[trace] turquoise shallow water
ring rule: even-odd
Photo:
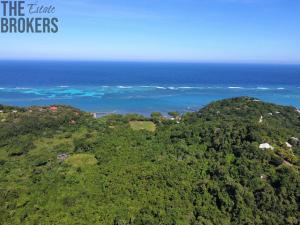
[[[143,86],[77,86],[37,87],[8,87],[0,89],[0,102],[3,104],[17,105],[21,106],[36,105],[65,104],[77,107],[87,111],[103,113],[108,113],[112,112],[119,113],[139,113],[147,115],[154,111],[159,111],[164,113],[175,110],[181,112],[195,110],[215,100],[239,96],[252,96],[270,102],[286,105],[292,105],[300,108],[300,87],[294,86],[255,86],[251,87],[231,86]]]

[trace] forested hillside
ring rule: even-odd
[[[177,225],[276,224],[300,224],[300,113],[294,108],[265,103],[249,97],[243,97],[214,102],[198,111],[180,115],[174,112],[167,118],[158,113],[153,113],[150,119],[139,115],[109,115],[96,119],[89,114],[68,106],[35,107],[23,108],[0,106],[0,224],[41,224],[92,225],[96,224],[111,225]]]

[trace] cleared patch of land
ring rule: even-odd
[[[154,132],[156,128],[155,124],[153,122],[149,121],[130,121],[129,123],[131,128],[134,130],[146,130],[152,132]]]
[[[97,160],[94,155],[90,154],[77,154],[70,156],[67,160],[66,158],[66,163],[72,166],[77,167],[81,167],[89,165],[95,165],[97,162]]]

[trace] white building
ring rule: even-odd
[[[273,148],[271,145],[267,143],[262,143],[264,144],[260,144],[259,147],[261,149],[269,149],[274,150],[274,146]]]
[[[290,143],[286,142],[286,146],[289,148],[292,148],[292,145]]]

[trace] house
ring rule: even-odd
[[[292,145],[290,143],[286,142],[286,146],[289,148],[292,148]]]
[[[274,150],[274,146],[273,148],[270,144],[266,143],[263,143],[259,145],[259,148],[262,149],[269,149]]]
[[[74,120],[72,120],[68,123],[72,124],[76,124],[76,121]]]
[[[56,112],[58,108],[55,106],[50,106],[49,109],[50,111],[55,112]]]
[[[293,141],[298,142],[299,140],[299,139],[295,137],[291,137],[291,138]]]
[[[263,174],[259,177],[264,180],[267,179],[267,176]]]

